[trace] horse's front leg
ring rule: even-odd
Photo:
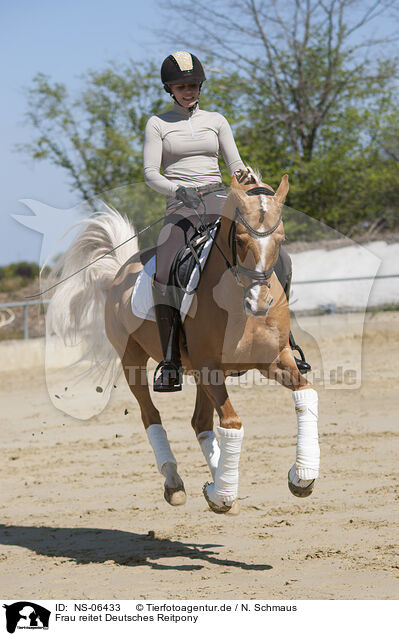
[[[318,395],[313,386],[306,378],[299,373],[291,349],[287,346],[281,351],[278,361],[270,366],[267,370],[261,369],[262,373],[268,377],[276,380],[286,387],[291,389],[295,406],[297,421],[297,436],[296,461],[288,472],[288,485],[291,492],[298,497],[307,497],[313,492],[315,480],[319,476],[320,450],[318,440]]]
[[[220,454],[214,477],[214,482],[205,484],[203,489],[204,495],[211,509],[217,513],[225,513],[231,510],[237,498],[239,473],[238,469],[244,430],[242,424],[229,399],[222,371],[213,371],[207,378],[203,378],[202,388],[216,409],[220,419],[220,426],[216,427],[220,438]]]

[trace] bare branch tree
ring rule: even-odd
[[[247,85],[248,103],[262,105],[265,114],[271,121],[265,121],[265,127],[274,128],[277,122],[284,122],[285,132],[292,148],[305,160],[311,160],[320,130],[332,110],[340,109],[342,103],[365,96],[371,83],[380,83],[382,88],[396,73],[395,59],[381,45],[382,39],[386,44],[398,41],[398,34],[393,31],[377,37],[371,28],[398,8],[399,0],[232,0],[221,0],[216,4],[200,0],[160,0],[160,6],[167,16],[167,23],[174,25],[173,32],[157,32],[165,42],[176,47],[176,25],[179,31],[179,46],[204,54],[224,65],[226,73],[237,70]]]

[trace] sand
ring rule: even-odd
[[[296,421],[290,392],[280,387],[255,385],[252,381],[229,388],[231,399],[244,423],[245,435],[240,467],[239,516],[217,515],[209,511],[201,491],[209,473],[190,425],[195,396],[194,386],[187,385],[181,394],[156,396],[156,404],[160,408],[188,495],[186,506],[171,508],[163,499],[163,478],[159,475],[140,418],[138,406],[121,378],[106,411],[88,421],[76,420],[57,410],[49,400],[42,366],[9,370],[3,366],[0,374],[2,466],[2,522],[0,528],[1,598],[71,599],[397,599],[399,595],[399,565],[397,545],[399,513],[398,349],[399,313],[389,312],[367,315],[363,345],[361,388],[319,388],[322,471],[313,495],[307,499],[294,498],[287,488],[287,472],[295,459]],[[317,344],[324,356],[350,361],[358,346],[345,315],[324,316],[326,329]],[[317,367],[319,356],[317,348],[311,340],[305,346],[309,358]]]

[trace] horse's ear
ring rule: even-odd
[[[289,181],[288,174],[284,174],[282,178],[279,186],[276,192],[275,197],[282,203],[284,203],[289,190]]]

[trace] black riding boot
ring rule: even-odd
[[[182,376],[183,370],[181,366],[181,362],[179,342],[180,326],[180,310],[169,304],[168,293],[160,290],[155,282],[152,287],[154,302],[155,314],[164,358],[157,367],[154,376],[154,381],[153,390],[159,392],[169,392],[180,391],[182,388]]]

